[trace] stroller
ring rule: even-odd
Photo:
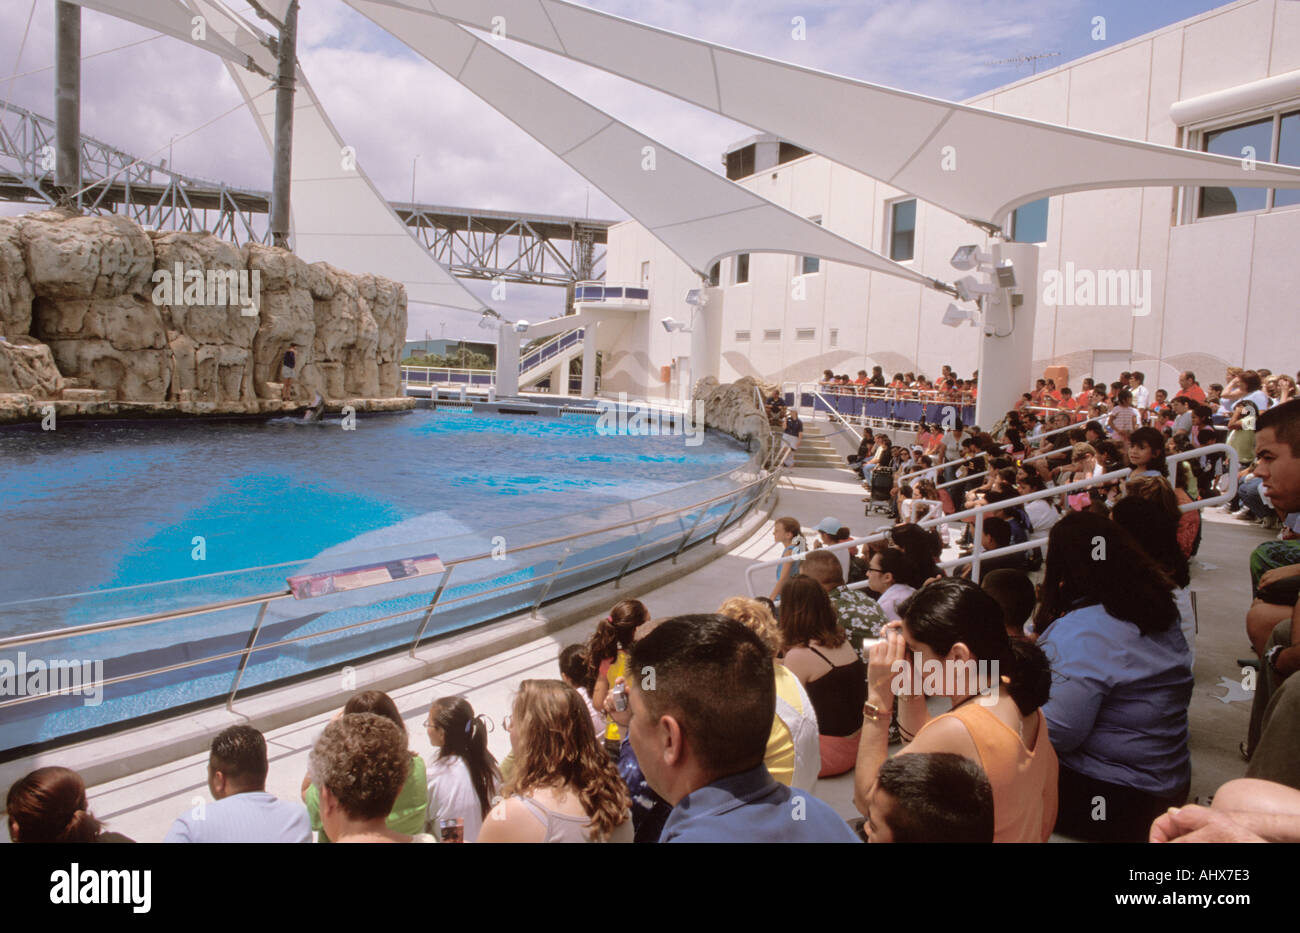
[[[878,467],[871,473],[870,490],[870,500],[864,511],[865,515],[870,516],[873,511],[880,511],[888,517],[893,517],[893,505],[890,493],[894,484],[895,470],[890,467]]]

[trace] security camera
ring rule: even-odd
[[[1017,283],[1014,267],[1011,261],[1007,260],[995,268],[995,275],[998,286],[1002,288],[1012,288],[1016,287]]]
[[[513,326],[513,330],[519,334],[524,334],[528,332],[530,325],[526,320],[519,320]]]
[[[941,324],[952,327],[957,327],[964,323],[973,319],[973,314],[971,310],[962,307],[955,303],[949,303],[945,312],[941,320]]]
[[[686,332],[686,326],[685,322],[680,322],[671,317],[661,319],[661,323],[667,333],[679,332]]]
[[[985,336],[994,336],[996,331],[993,325],[989,324],[984,324],[983,331]]]

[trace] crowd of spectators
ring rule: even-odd
[[[1057,410],[1036,421],[1017,408],[989,433],[956,426],[958,459],[944,431],[927,425],[912,477],[900,472],[888,436],[874,437],[855,459],[862,475],[896,470],[892,499],[903,521],[858,547],[847,525],[828,515],[809,531],[794,516],[777,518],[773,537],[783,557],[771,598],[728,597],[717,611],[658,619],[637,599],[617,603],[585,642],[563,647],[555,679],[521,681],[503,722],[512,752],[499,764],[487,748],[491,723],[459,696],[432,697],[424,724],[430,755],[422,759],[391,696],[371,689],[351,696],[314,742],[299,802],[267,794],[268,752],[260,732],[235,725],[213,738],[206,777],[213,802],[179,815],[165,839],[176,842],[661,842],[1046,841],[1052,834],[1097,841],[1300,839],[1300,632],[1300,534],[1300,410],[1292,381],[1246,372],[1202,393],[1189,372],[1167,404],[1133,373],[1102,419],[1095,403],[1079,419]],[[1188,586],[1198,531],[1179,507],[1214,494],[1224,458],[1182,462],[1171,483],[1169,455],[1216,443],[1216,418],[1242,459],[1241,500],[1278,518],[1284,534],[1255,548],[1249,563],[1255,597],[1244,623],[1260,669],[1247,741],[1248,777],[1221,787],[1210,806],[1187,806],[1191,774],[1189,717],[1196,622]],[[41,768],[11,786],[6,800],[14,841],[128,841],[91,816],[82,779],[65,768]],[[941,565],[943,519],[964,507],[1004,503],[1038,493],[1037,500],[988,510],[982,522],[986,551],[1023,543],[1022,551],[981,560],[979,582]],[[850,773],[859,820],[849,824],[811,792],[817,779]],[[1178,420],[1201,413],[1203,435]],[[1101,477],[1103,481],[1076,492],[1060,486]],[[1175,416],[1162,424],[1156,417],[1165,403]],[[1044,379],[1039,398],[1056,390]]]

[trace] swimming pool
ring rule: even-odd
[[[441,408],[362,418],[348,431],[338,421],[310,424],[295,421],[60,424],[58,431],[0,431],[0,521],[5,541],[0,569],[0,636],[31,633],[284,591],[286,577],[436,552],[445,561],[491,552],[494,559],[456,566],[425,634],[433,637],[528,607],[541,595],[554,598],[611,577],[635,542],[637,567],[661,556],[682,537],[682,518],[701,521],[696,540],[722,523],[725,500],[699,513],[593,535],[595,529],[728,493],[752,475],[749,454],[739,442],[710,432],[693,448],[680,436],[626,436],[601,433],[596,415],[500,417]],[[409,644],[441,579],[435,575],[316,599],[270,601],[262,610],[258,645],[294,641],[253,655],[240,683],[241,691]],[[26,745],[228,694],[238,662],[234,656],[106,687],[95,705],[73,695],[0,708],[0,749]],[[242,649],[259,616],[258,604],[127,628],[23,645],[25,658],[101,661],[107,679]],[[555,546],[528,548],[527,544],[577,534]],[[5,649],[0,660],[18,665],[18,650]],[[545,589],[537,580],[560,571]]]

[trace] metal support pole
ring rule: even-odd
[[[645,531],[639,534],[637,546],[620,569],[619,573],[614,583],[614,589],[619,588],[623,577],[644,545],[644,539],[646,534],[658,523],[658,519],[654,519],[647,527]]]
[[[420,625],[409,650],[409,655],[412,659],[434,611],[445,589],[454,567],[449,565],[445,571],[430,603],[426,609]]]
[[[739,494],[732,501],[729,509],[726,515],[712,536],[712,543],[716,544],[718,536],[725,528],[727,523],[734,511],[739,499]]]
[[[270,221],[272,245],[288,249],[290,224],[290,190],[292,158],[293,112],[294,104],[298,0],[290,0],[277,45],[276,103],[273,178]]]
[[[696,519],[672,556],[672,563],[676,564],[678,556],[685,547],[694,533],[697,527],[707,511],[707,507],[702,507]]]
[[[254,625],[243,653],[240,658],[239,664],[227,702],[226,707],[228,711],[232,710],[235,696],[248,663],[251,652],[258,637],[261,629],[269,601],[262,602]]]
[[[976,512],[973,531],[974,540],[973,557],[970,577],[971,581],[978,584],[980,580],[980,560],[983,550],[982,538],[983,534],[984,512]]]
[[[546,583],[532,608],[531,613],[535,614],[549,592],[558,576],[561,569],[571,552],[571,546],[566,546],[565,550],[556,565],[555,570]]]
[[[56,184],[61,190],[60,200],[70,206],[79,202],[80,178],[80,76],[81,6],[61,0],[56,5],[56,179]]]

